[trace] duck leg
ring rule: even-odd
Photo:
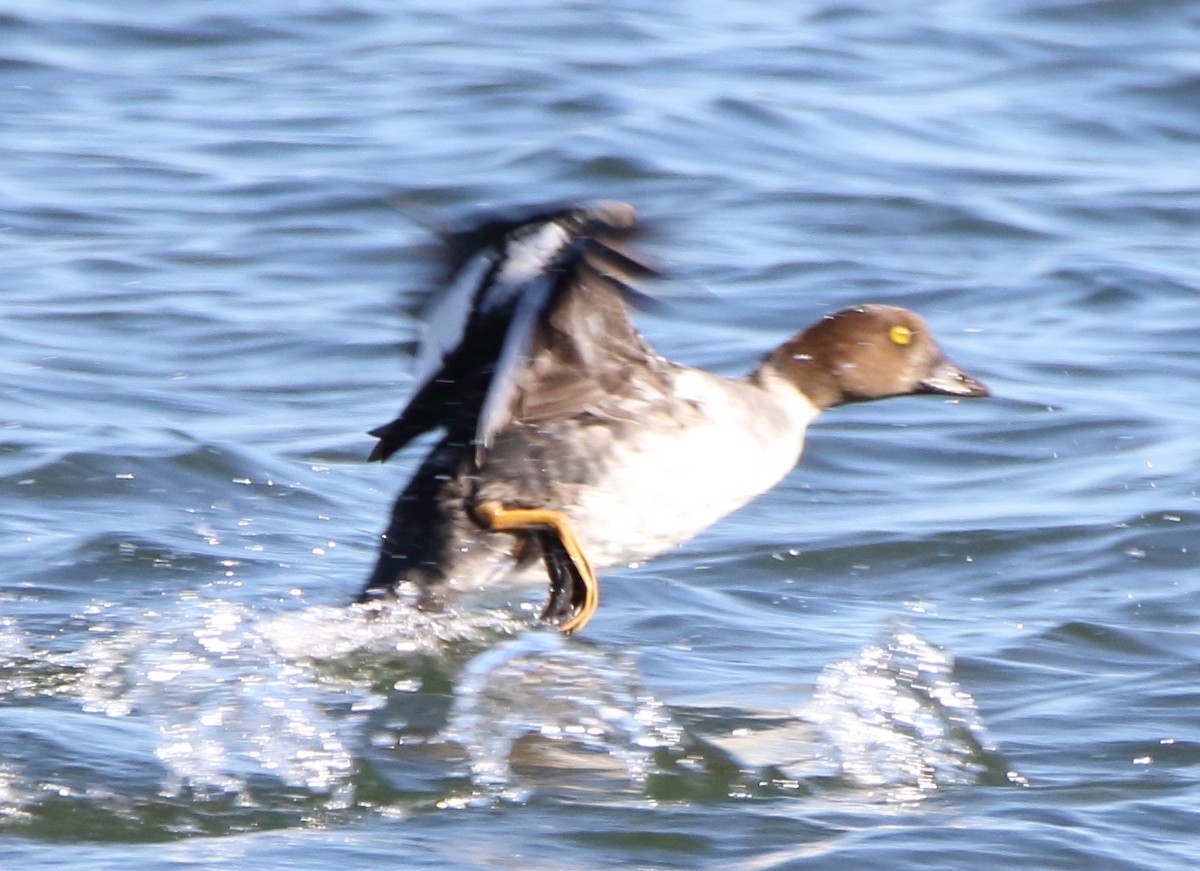
[[[491,500],[475,507],[475,514],[483,525],[491,530],[533,533],[541,546],[550,582],[549,596],[539,619],[559,621],[558,628],[566,634],[582,629],[598,607],[598,581],[572,530],[564,512],[548,509],[507,508]]]

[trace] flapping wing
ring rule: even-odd
[[[657,272],[622,247],[635,230],[633,208],[621,202],[601,203],[544,211],[515,220],[491,220],[445,237],[451,274],[446,288],[428,309],[422,358],[425,366],[417,393],[397,419],[371,432],[379,439],[370,459],[384,459],[427,430],[444,427],[472,441],[480,458],[498,431],[513,420],[536,423],[594,408],[632,376],[630,363],[656,359],[630,323],[627,303],[647,300],[633,285]]]

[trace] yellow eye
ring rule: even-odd
[[[910,344],[913,338],[913,331],[907,326],[897,324],[891,327],[889,333],[889,337],[895,344],[904,346]]]

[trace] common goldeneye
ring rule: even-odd
[[[402,595],[425,607],[438,603],[448,590],[477,587],[543,560],[551,588],[541,616],[567,633],[581,628],[596,610],[599,589],[593,570],[643,560],[688,539],[779,482],[800,458],[807,426],[820,411],[842,404],[917,393],[984,396],[988,389],[947,359],[918,314],[881,303],[857,306],[827,315],[774,350],[744,379],[725,377],[672,362],[655,352],[630,322],[628,303],[643,298],[633,284],[656,273],[623,247],[635,229],[634,210],[624,203],[606,201],[481,223],[445,236],[450,278],[426,318],[425,370],[416,393],[397,419],[372,431],[379,440],[369,458],[382,461],[428,430],[444,431],[395,503],[376,566],[359,601]]]

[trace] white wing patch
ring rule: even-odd
[[[446,357],[461,345],[472,311],[474,298],[481,282],[494,262],[492,251],[484,250],[474,255],[459,271],[450,287],[443,293],[437,294],[422,315],[423,324],[416,382],[419,390],[441,370]]]
[[[478,301],[479,311],[485,314],[515,303],[502,346],[478,420],[475,442],[478,455],[491,446],[493,435],[510,421],[512,402],[518,386],[516,375],[527,361],[534,331],[557,279],[551,272],[552,266],[572,240],[572,235],[558,222],[552,220],[506,237],[501,260],[491,282]]]
[[[526,293],[526,284],[547,273],[554,261],[571,241],[571,235],[556,221],[548,221],[535,229],[507,238],[503,254],[493,282],[479,301],[480,311],[486,313],[511,303],[515,295]]]
[[[478,454],[490,447],[494,434],[509,422],[513,397],[517,388],[516,373],[527,361],[534,330],[556,280],[554,275],[540,274],[535,281],[526,281],[512,316],[478,421],[475,441]]]

